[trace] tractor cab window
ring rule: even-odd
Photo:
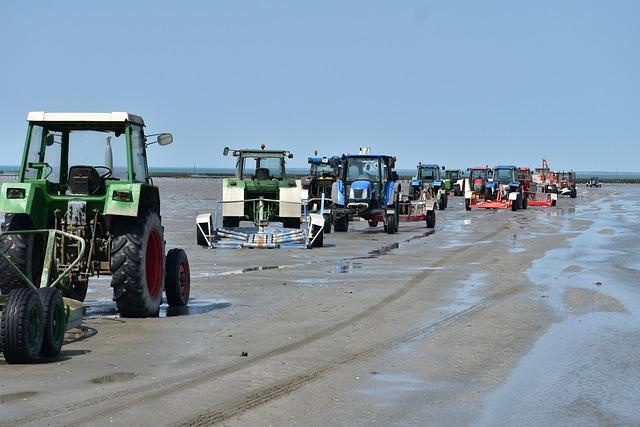
[[[449,173],[448,171],[449,179],[452,181],[456,181],[460,179],[460,175],[458,171],[450,171]]]
[[[474,169],[470,171],[470,173],[469,178],[471,182],[473,182],[477,179],[487,180],[488,179],[487,170],[482,170]]]
[[[421,179],[439,179],[438,168],[430,167],[421,167],[420,171]]]
[[[249,157],[242,157],[241,161],[243,162],[242,167],[242,172],[240,178],[247,179],[247,178],[261,180],[275,179],[280,180],[284,179],[284,157],[267,157],[261,156]]]
[[[513,181],[513,170],[511,169],[496,169],[494,172],[494,181],[501,183],[507,183]]]
[[[39,169],[33,165],[44,160],[44,154],[42,151],[41,146],[43,145],[44,129],[42,126],[36,125],[32,125],[30,129],[29,141],[29,145],[27,157],[27,164],[25,165],[24,178],[30,180],[37,179],[38,177]]]
[[[347,159],[347,181],[351,182],[359,180],[368,180],[374,183],[381,181],[380,164],[379,158],[355,157]]]
[[[68,168],[69,172],[74,166],[88,166],[94,168],[99,175],[105,179],[128,179],[128,172],[126,150],[126,138],[124,133],[109,131],[75,130],[62,132],[61,138],[64,138],[64,133],[68,133]],[[59,143],[56,137],[54,145]],[[108,158],[112,156],[112,161]]]
[[[326,176],[333,176],[335,173],[334,167],[328,163],[321,163],[319,164],[312,164],[310,169],[310,173],[315,176],[321,177]]]
[[[147,177],[148,173],[146,167],[146,161],[145,157],[146,153],[145,144],[145,140],[142,126],[132,125],[130,127],[133,162],[134,182],[147,182]]]

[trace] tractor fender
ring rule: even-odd
[[[149,194],[146,190],[143,194],[142,184],[136,183],[123,183],[113,182],[108,185],[106,197],[104,203],[104,215],[117,216],[138,217],[139,209],[141,204],[152,205],[154,200],[157,200],[157,212],[159,212],[159,199]],[[117,200],[114,195],[118,193],[130,194],[128,200]],[[142,203],[143,195],[146,200]],[[157,188],[156,195],[157,197]]]
[[[398,198],[400,191],[400,182],[391,181],[387,182],[384,200],[385,205],[389,206],[394,205]]]
[[[301,202],[301,183],[299,179],[294,182],[296,183],[295,187],[287,187],[289,188],[280,187],[279,192],[279,198],[281,202],[279,204],[279,217],[283,218],[300,217],[300,207],[299,203]],[[299,204],[291,203],[284,203],[287,202],[296,202]]]
[[[0,198],[0,212],[8,214],[28,214],[35,228],[46,228],[48,211],[46,208],[46,201],[41,186],[34,183],[27,183],[7,182],[2,184]],[[23,197],[9,199],[7,196],[9,189],[17,189],[22,191]]]
[[[464,190],[464,197],[467,199],[471,199],[472,195],[472,189],[468,178],[462,180],[462,186]]]
[[[343,206],[345,205],[345,192],[344,185],[342,181],[337,181],[332,184],[331,195],[332,203]]]
[[[425,211],[431,211],[435,210],[435,200],[431,199],[429,200],[425,200],[424,203],[424,207]]]

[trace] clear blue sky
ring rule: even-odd
[[[481,164],[511,163],[536,166],[544,156],[555,169],[640,171],[640,1],[372,1],[120,1],[38,1],[4,0],[0,1],[0,94],[1,164],[18,164],[28,111],[130,111],[144,116],[148,132],[172,131],[175,145],[153,148],[150,158],[154,166],[231,167],[231,159],[221,156],[223,147],[258,146],[290,148],[294,153],[293,166],[303,166],[314,149],[337,154],[365,145],[399,157],[399,168],[413,168],[419,160],[459,167]]]

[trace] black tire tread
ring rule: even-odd
[[[29,277],[27,270],[29,242],[31,239],[26,235],[16,235],[4,236],[0,238],[0,249]],[[26,287],[26,285],[9,264],[4,259],[0,257],[0,293],[7,295],[13,289]],[[21,215],[7,214],[3,222],[0,226],[1,231],[11,231],[29,229],[33,227],[27,215]]]
[[[60,353],[62,345],[62,341],[56,343],[52,329],[54,305],[61,305],[64,311],[64,304],[62,294],[55,288],[45,287],[37,290],[43,305],[43,322],[44,326],[42,346],[40,352],[40,356],[47,357],[55,357]]]
[[[121,317],[150,317],[157,316],[161,300],[162,290],[156,300],[151,301],[144,281],[145,255],[143,251],[144,243],[142,237],[145,233],[147,222],[157,222],[157,224],[150,224],[149,227],[157,226],[161,234],[161,240],[164,244],[162,229],[159,215],[155,212],[151,211],[136,218],[118,218],[114,226],[111,250],[111,264],[110,268],[112,275],[111,285],[114,293],[114,299]],[[164,284],[164,276],[160,281]],[[164,256],[164,247],[162,251]]]
[[[28,332],[29,310],[31,304],[39,304],[41,315],[43,311],[42,303],[38,295],[30,288],[20,288],[12,291],[9,296],[2,312],[2,316],[0,324],[0,349],[3,351],[5,359],[9,364],[28,363],[32,363],[37,360],[43,337],[42,328],[38,337],[39,342],[36,346],[38,350],[29,349],[26,336]]]
[[[184,299],[179,293],[179,263],[183,258],[188,263],[187,255],[183,249],[175,248],[168,251],[165,263],[165,294],[169,307],[176,307],[188,305],[189,293],[189,289],[185,298]]]

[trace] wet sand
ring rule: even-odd
[[[561,198],[557,209],[530,208],[526,211],[465,211],[460,197],[451,199],[447,211],[438,211],[436,230],[431,234],[423,224],[401,224],[401,233],[390,236],[363,223],[351,223],[350,232],[326,235],[324,248],[309,250],[210,250],[195,246],[195,214],[211,211],[220,189],[219,179],[157,179],[163,198],[162,213],[168,247],[182,247],[188,251],[192,272],[192,303],[183,313],[163,309],[161,319],[119,319],[110,298],[109,278],[91,281],[85,332],[70,337],[59,360],[32,366],[7,366],[0,357],[0,425],[213,425],[466,425],[575,425],[632,424],[640,418],[639,399],[640,303],[637,276],[640,266],[637,244],[640,187],[625,185],[579,190],[578,199]]]

